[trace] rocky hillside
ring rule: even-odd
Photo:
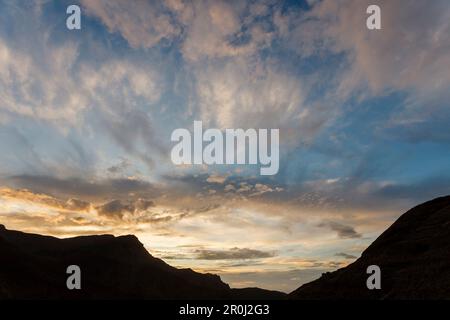
[[[362,253],[362,256],[353,263],[346,267],[330,273],[324,274],[321,278],[302,286],[290,294],[290,298],[295,299],[450,299],[450,196],[446,196],[424,203],[410,210],[404,214]],[[367,290],[366,281],[369,276],[366,272],[368,265],[378,265],[381,270],[381,290]]]
[[[0,299],[151,299],[280,299],[286,297],[283,293],[259,289],[232,289],[216,275],[198,273],[188,269],[177,269],[150,255],[135,236],[125,236],[115,237],[111,235],[90,236],[62,239],[8,230],[0,224]],[[66,268],[70,265],[79,265],[82,273],[82,290],[68,290],[66,286],[67,275]]]

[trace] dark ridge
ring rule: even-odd
[[[434,299],[450,299],[450,195],[427,202],[415,207],[404,214],[384,232],[362,253],[361,257],[348,266],[333,272],[324,274],[321,278],[306,284],[297,289],[290,294],[290,298],[295,299]],[[381,270],[381,290],[367,290],[366,281],[369,276],[366,272],[368,265],[378,265]]]
[[[111,235],[85,236],[63,239],[9,230],[0,224],[0,299],[237,299],[245,295],[247,299],[272,298],[285,298],[286,294],[260,289],[247,291],[233,290],[216,275],[199,273],[189,269],[177,269],[154,257],[148,252],[135,236],[131,235],[115,237]],[[67,275],[66,270],[69,265],[80,265],[82,275],[81,290],[68,290],[66,286]]]

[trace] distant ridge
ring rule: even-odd
[[[346,267],[330,273],[325,274],[319,279],[303,285],[290,294],[290,299],[450,299],[450,196],[445,196],[422,204],[410,210],[404,214],[369,246],[355,262]],[[369,276],[366,272],[366,267],[373,264],[378,265],[381,269],[381,290],[368,290],[366,286],[366,280]]]
[[[216,275],[197,273],[190,269],[177,269],[150,255],[136,237],[131,235],[116,237],[110,235],[86,236],[63,239],[8,230],[0,224],[0,299],[281,299],[287,297],[284,293],[255,288],[241,289],[232,289]],[[80,265],[82,272],[82,290],[67,290],[66,285],[66,267],[73,264]]]

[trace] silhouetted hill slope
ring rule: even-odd
[[[188,269],[177,269],[150,255],[135,236],[125,236],[115,237],[111,235],[87,236],[63,239],[8,230],[0,224],[0,298],[39,299],[210,299],[271,298],[276,299],[286,297],[283,293],[257,289],[242,290],[232,289],[216,275],[198,273]],[[80,266],[82,277],[82,290],[67,290],[66,285],[66,267],[73,264]]]
[[[319,279],[302,286],[290,294],[290,298],[299,299],[450,299],[450,196],[446,196],[424,203],[410,210],[404,214],[363,252],[361,257],[349,266],[324,275]],[[366,281],[369,276],[366,272],[367,267],[374,264],[381,268],[381,290],[367,290]]]

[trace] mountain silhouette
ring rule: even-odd
[[[284,293],[256,288],[232,289],[216,275],[199,273],[189,269],[177,269],[154,257],[148,252],[135,236],[130,235],[117,237],[110,235],[86,236],[63,239],[9,230],[0,224],[0,299],[256,299],[283,299],[287,297]],[[288,295],[292,299],[450,299],[450,195],[424,203],[406,212],[370,245],[354,263],[336,271],[323,274],[321,278],[303,285]],[[69,265],[80,265],[82,276],[82,290],[68,290],[66,286],[67,277],[66,270]],[[366,285],[367,269],[372,264],[381,268],[381,289],[369,290]]]
[[[370,245],[355,262],[334,272],[323,274],[321,278],[303,285],[290,294],[290,298],[297,299],[450,299],[450,196],[445,196],[422,204],[406,212]],[[381,290],[369,290],[366,285],[366,280],[371,275],[366,273],[369,265],[378,265],[381,270]]]
[[[0,224],[0,299],[281,299],[285,297],[284,293],[255,288],[239,289],[232,289],[216,275],[197,273],[190,269],[177,269],[154,257],[148,252],[134,235],[115,237],[111,235],[85,236],[63,239],[8,230]],[[78,265],[81,269],[81,290],[68,290],[66,284],[67,277],[66,270],[69,265]]]

